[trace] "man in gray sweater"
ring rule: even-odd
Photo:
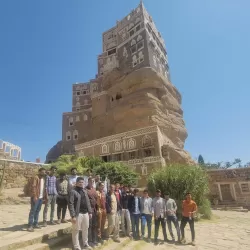
[[[175,241],[174,235],[172,229],[172,221],[176,229],[178,238],[178,242],[180,243],[180,230],[178,220],[176,215],[177,207],[175,200],[171,199],[168,193],[167,195],[166,193],[165,198],[166,202],[165,206],[167,221],[169,231],[173,241]]]

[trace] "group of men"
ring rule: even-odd
[[[74,250],[80,250],[79,231],[82,231],[83,249],[90,249],[105,239],[109,239],[111,235],[115,242],[120,242],[119,234],[121,221],[121,229],[123,236],[136,240],[144,239],[151,243],[151,229],[153,217],[155,226],[154,237],[155,244],[158,243],[159,226],[161,225],[165,242],[170,242],[167,236],[166,223],[167,225],[173,242],[175,242],[172,226],[172,222],[176,229],[179,243],[185,243],[184,227],[189,223],[192,237],[192,244],[195,245],[194,217],[197,210],[197,204],[193,201],[190,193],[186,193],[186,198],[182,204],[182,218],[180,227],[176,214],[177,208],[176,202],[167,194],[162,199],[160,190],[156,190],[156,197],[152,199],[149,195],[148,191],[144,189],[142,197],[139,196],[139,189],[132,190],[131,186],[120,186],[120,184],[110,185],[107,192],[105,183],[101,182],[99,177],[94,179],[90,174],[87,178],[78,176],[75,167],[71,171],[71,175],[68,179],[64,173],[57,179],[55,175],[56,171],[56,167],[51,167],[49,175],[46,175],[45,169],[41,168],[38,176],[34,178],[32,187],[31,206],[29,221],[28,231],[34,231],[34,228],[41,228],[38,224],[38,217],[43,201],[45,201],[43,217],[43,226],[47,226],[47,211],[51,205],[50,224],[52,225],[56,224],[54,221],[54,210],[56,202],[58,219],[57,223],[66,223],[65,217],[68,206],[72,224],[72,239]],[[145,236],[145,228],[147,224],[147,239]],[[108,222],[107,230],[105,230],[106,219]]]

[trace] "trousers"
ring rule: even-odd
[[[36,203],[32,197],[31,199],[31,207],[29,215],[28,224],[29,226],[33,226],[37,224],[38,224],[39,215],[42,205],[43,202],[42,199],[37,199]]]
[[[76,218],[76,223],[74,224],[72,224],[72,240],[74,249],[81,249],[79,241],[79,232],[81,229],[82,233],[82,237],[83,245],[84,246],[88,244],[88,235],[89,221],[89,217],[88,213],[82,214],[80,213]]]
[[[48,199],[46,204],[45,205],[43,213],[43,220],[44,222],[47,221],[47,213],[50,206],[51,206],[50,219],[50,221],[53,221],[54,217],[55,206],[57,197],[57,195],[48,195]]]

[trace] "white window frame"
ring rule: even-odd
[[[239,182],[240,190],[241,190],[241,194],[250,194],[250,182],[246,182],[242,181],[243,182]],[[242,189],[242,184],[248,184],[248,187],[249,191],[247,192],[243,192]]]

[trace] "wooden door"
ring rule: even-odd
[[[220,184],[221,192],[223,201],[229,201],[233,200],[232,194],[231,191],[230,184]]]

